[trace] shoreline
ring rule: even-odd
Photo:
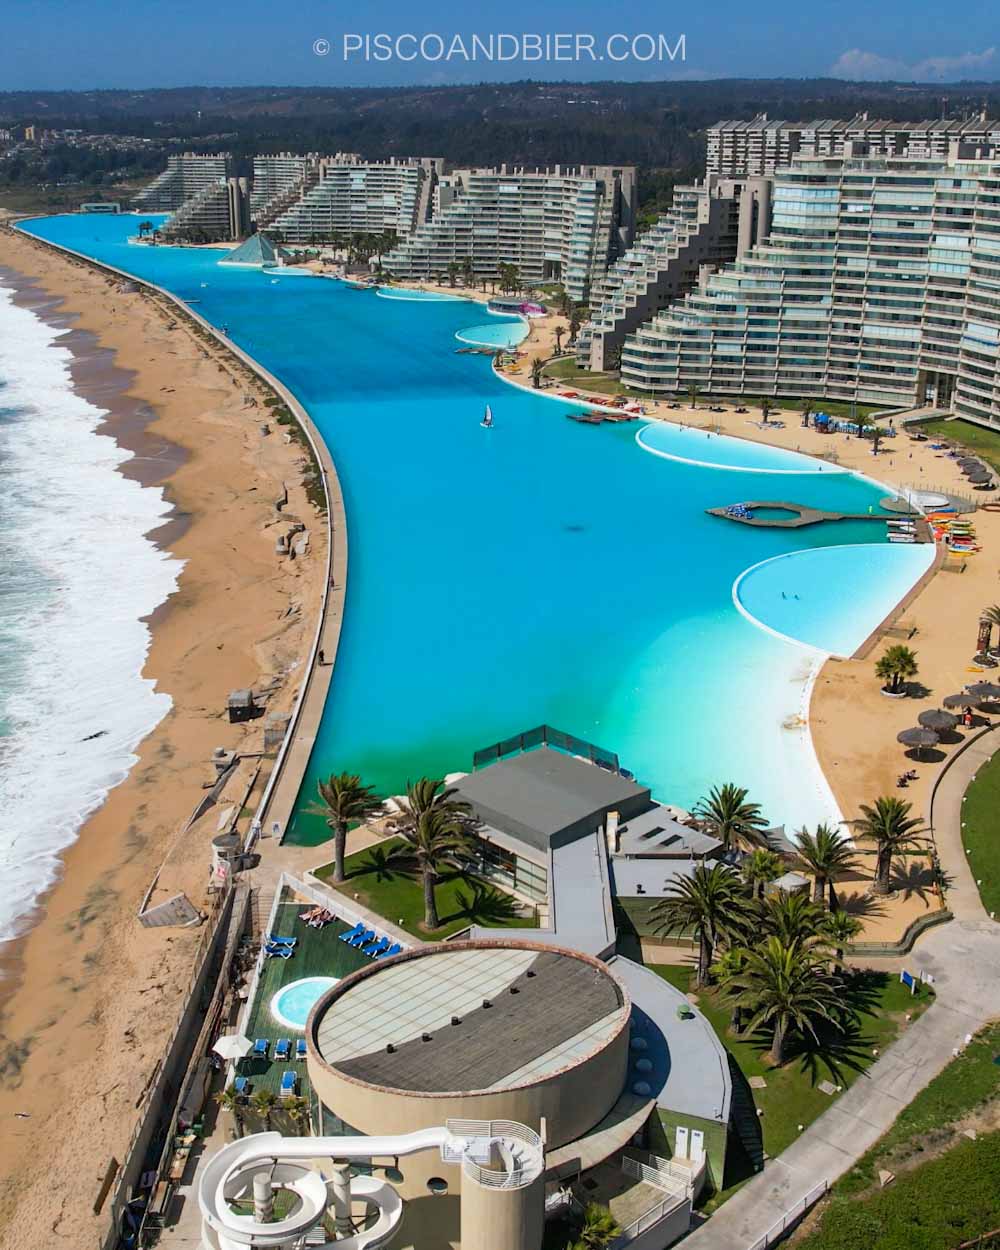
[[[12,975],[3,985],[0,1114],[29,1113],[0,1145],[0,1207],[14,1244],[32,1244],[40,1226],[62,1235],[61,1210],[73,1210],[74,1236],[84,1234],[96,1187],[92,1176],[125,1146],[148,1075],[179,1008],[199,930],[143,929],[135,912],[153,876],[167,868],[163,890],[183,889],[198,906],[204,899],[215,813],[179,839],[199,798],[215,745],[253,750],[260,727],[229,726],[222,714],[229,689],[277,682],[269,709],[287,709],[296,695],[318,612],[326,530],[304,497],[300,447],[258,434],[259,411],[242,409],[236,378],[180,324],[169,333],[163,308],[144,291],[123,295],[108,272],[74,261],[41,241],[2,232],[0,260],[41,291],[50,316],[73,329],[73,348],[94,347],[88,366],[72,374],[74,390],[111,413],[99,428],[132,453],[132,473],[159,477],[172,512],[146,537],[184,562],[178,590],[148,617],[151,642],[143,672],[172,697],[173,707],[135,749],[138,760],[62,852],[60,877],[38,902],[25,935],[5,950]],[[270,502],[288,482],[289,512],[306,520],[315,547],[303,560],[277,565]],[[82,1174],[75,1160],[85,1139],[95,1166]],[[64,1192],[53,1194],[45,1174],[65,1174]],[[107,401],[112,392],[124,398],[125,416]]]

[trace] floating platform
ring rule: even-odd
[[[751,526],[765,528],[797,528],[826,522],[849,521],[873,521],[886,523],[892,518],[880,513],[847,513],[822,510],[792,502],[782,501],[742,501],[742,506],[752,513],[756,511],[781,512],[786,516],[745,516],[731,514],[726,507],[712,508],[706,510],[709,515]],[[931,541],[931,534],[926,522],[919,518],[914,518],[917,541],[924,542]]]

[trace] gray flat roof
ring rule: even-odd
[[[723,1123],[728,1122],[732,1087],[728,1055],[710,1023],[676,988],[655,973],[629,959],[616,955],[607,961],[609,967],[626,988],[633,1003],[631,1023],[631,1064],[628,1088],[633,1092],[634,1083],[640,1081],[649,1086],[659,1108]],[[643,1057],[650,1060],[653,1069],[646,1073],[638,1073],[634,1063]],[[690,1018],[679,1019],[678,1007],[690,1009]]]
[[[619,826],[619,848],[621,854],[630,855],[701,856],[718,851],[723,846],[719,839],[683,824],[671,817],[667,809],[657,804],[647,811],[632,817]],[[655,873],[655,866],[650,870]]]
[[[598,1051],[624,1026],[628,1005],[619,983],[601,966],[568,952],[531,950],[512,946],[465,946],[428,950],[377,970],[335,996],[315,1025],[315,1039],[322,1058],[345,1075],[375,1085],[416,1092],[455,1093],[510,1088],[542,1080]]]
[[[649,790],[613,772],[547,747],[543,747],[488,765],[462,779],[456,786],[459,796],[469,802],[483,821],[518,837],[538,850],[547,850],[554,836],[579,822],[602,817],[605,812],[625,803],[633,805],[649,795]]]

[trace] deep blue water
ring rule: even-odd
[[[649,454],[635,444],[636,425],[587,427],[565,420],[566,405],[495,379],[486,357],[456,354],[455,333],[478,320],[466,302],[388,300],[326,280],[265,274],[220,266],[214,251],[128,246],[138,218],[68,216],[37,221],[32,231],[161,284],[187,299],[289,386],[307,407],[331,449],[346,498],[350,552],[345,622],[331,693],[304,791],[309,799],[317,775],[340,769],[356,770],[386,793],[397,792],[410,776],[467,769],[475,749],[545,721],[612,750],[665,800],[689,806],[712,784],[732,780],[750,787],[771,818],[797,827],[832,815],[831,801],[804,733],[791,727],[814,655],[757,629],[734,608],[731,587],[743,570],[772,556],[820,545],[871,542],[872,526],[864,521],[793,531],[753,529],[706,516],[704,509],[744,499],[777,497],[832,510],[866,512],[881,493],[868,482],[840,473],[774,475],[693,466]],[[854,594],[877,619],[892,604],[860,551],[857,565],[809,587],[813,596]],[[494,408],[495,429],[483,430],[479,423],[486,401]]]

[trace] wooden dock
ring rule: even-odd
[[[709,515],[751,526],[766,528],[799,528],[824,522],[849,521],[873,521],[885,523],[894,518],[881,513],[848,513],[822,510],[792,502],[782,501],[742,501],[742,506],[751,511],[765,509],[772,511],[779,510],[789,514],[785,517],[732,515],[725,507],[711,508],[706,510]],[[915,517],[917,541],[930,541],[931,536],[927,523]]]

